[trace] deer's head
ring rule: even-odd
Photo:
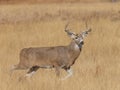
[[[76,44],[80,47],[84,44],[84,38],[89,34],[87,33],[91,32],[91,28],[88,28],[84,31],[79,34],[77,34],[73,32],[70,31],[70,29],[67,29],[68,25],[68,23],[65,28],[65,32],[69,35],[67,36],[70,36]]]

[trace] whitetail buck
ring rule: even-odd
[[[25,76],[30,76],[34,74],[39,68],[43,68],[47,69],[51,68],[55,68],[57,76],[58,75],[60,74],[60,69],[63,69],[68,72],[68,75],[63,79],[65,79],[72,75],[72,72],[71,67],[75,62],[78,57],[79,56],[82,49],[82,47],[84,43],[83,38],[84,40],[84,38],[91,30],[90,28],[86,28],[88,29],[80,34],[76,34],[72,32],[67,29],[68,25],[68,23],[65,28],[65,32],[72,38],[72,40],[70,44],[66,46],[62,46],[48,47],[40,47],[32,48],[34,47],[28,48],[23,48],[20,53],[20,60],[19,64],[13,66],[15,67],[12,68],[12,72],[13,70],[24,69],[29,69],[29,70]]]

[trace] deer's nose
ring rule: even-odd
[[[79,43],[83,45],[85,43],[82,41]]]

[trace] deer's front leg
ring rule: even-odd
[[[65,69],[68,74],[68,75],[61,79],[64,80],[68,78],[73,75],[73,72],[71,68],[67,68],[69,69]]]

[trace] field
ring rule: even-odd
[[[62,3],[64,4],[40,4],[28,5],[24,4],[20,5],[1,5],[0,8],[0,48],[1,46],[0,53],[0,90],[120,90],[120,3],[80,3],[68,4]],[[22,48],[29,47],[34,47],[61,46],[68,45],[71,41],[71,40],[64,31],[65,26],[67,22],[71,22],[69,26],[73,32],[80,33],[86,29],[85,24],[86,19],[88,23],[88,26],[92,28],[92,32],[86,37],[84,41],[85,43],[82,50],[81,54],[72,67],[74,74],[69,78],[67,80],[61,81],[60,78],[64,77],[67,73],[62,69],[60,77],[56,77],[54,69],[47,70],[39,69],[36,73],[30,80],[26,79],[18,83],[18,78],[26,73],[26,71],[22,70],[15,71],[10,77],[9,71],[11,67],[19,62],[19,53]]]
[[[48,3],[50,3],[48,4],[53,3],[79,3],[77,2],[84,3],[88,3],[101,2],[119,2],[120,0],[0,0],[0,4],[22,4],[24,3],[28,4],[32,4],[41,3],[39,4],[43,3],[41,4],[45,3],[43,4]]]

